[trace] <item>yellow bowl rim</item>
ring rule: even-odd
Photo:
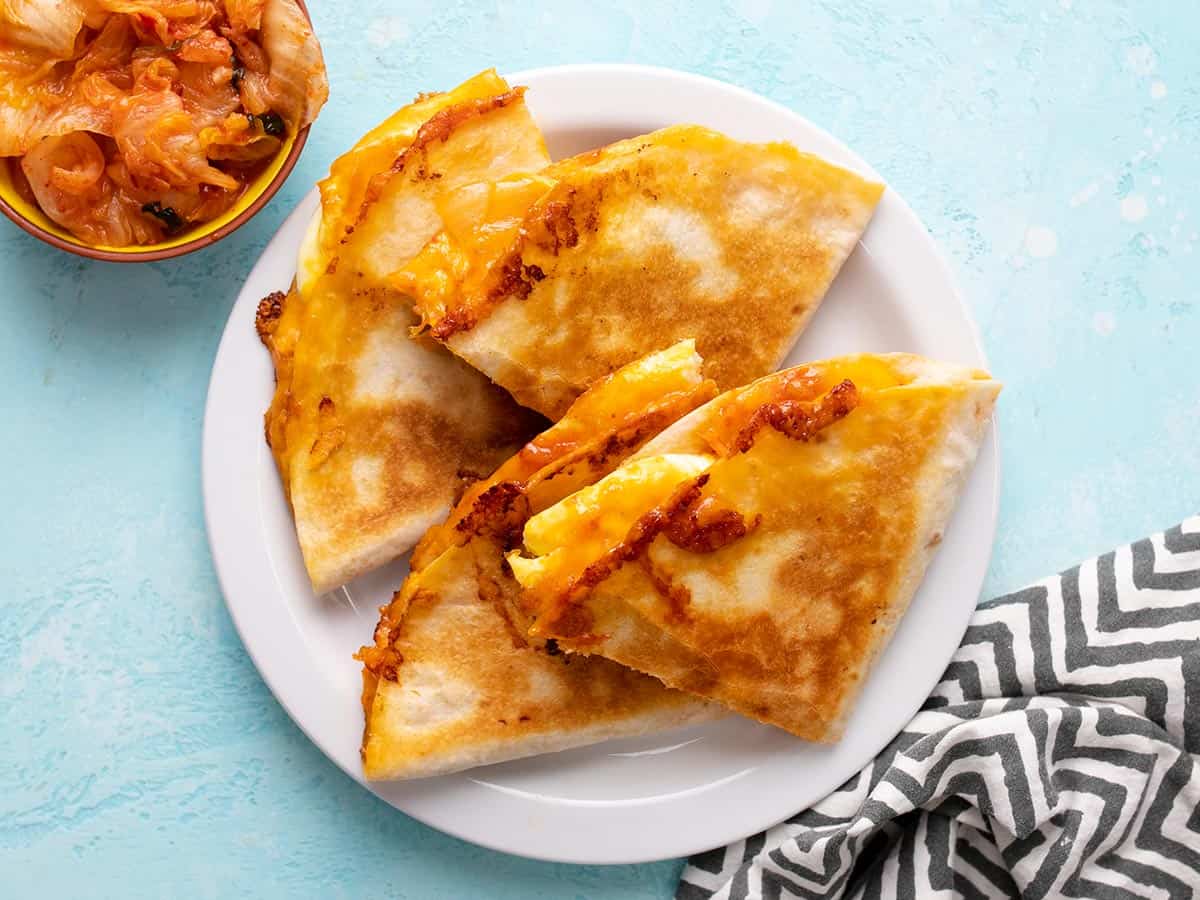
[[[305,126],[281,149],[277,159],[282,158],[282,162],[273,161],[272,167],[278,167],[268,181],[256,190],[247,191],[237,202],[234,208],[243,207],[226,222],[206,232],[202,224],[195,234],[169,246],[158,244],[139,249],[135,247],[127,250],[92,246],[73,238],[57,234],[30,219],[0,193],[0,211],[26,232],[59,249],[87,258],[116,262],[145,262],[178,257],[212,245],[240,227],[266,205],[279,189],[292,171],[307,140],[311,126]]]

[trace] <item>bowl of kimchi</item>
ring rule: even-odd
[[[0,4],[0,210],[24,230],[57,247],[87,257],[122,262],[151,261],[177,256],[211,245],[246,222],[271,199],[295,165],[312,123],[328,95],[326,68],[302,0],[29,0],[18,4]]]

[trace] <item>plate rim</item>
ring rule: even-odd
[[[247,575],[228,554],[227,539],[233,521],[228,514],[237,508],[228,495],[221,497],[221,464],[225,461],[221,439],[219,400],[222,386],[218,382],[234,342],[242,340],[234,331],[252,327],[238,316],[249,303],[246,287],[296,217],[309,218],[317,206],[315,186],[284,220],[243,280],[214,356],[205,403],[201,448],[202,489],[207,537],[222,596],[238,636],[268,689],[304,734],[339,769],[386,802],[425,825],[489,849],[544,861],[589,864],[630,864],[686,856],[746,837],[780,822],[797,811],[794,804],[778,804],[749,831],[740,825],[734,830],[715,827],[703,838],[680,839],[652,850],[605,852],[603,841],[593,840],[591,823],[575,850],[541,848],[520,840],[521,828],[480,830],[470,818],[464,824],[432,814],[428,800],[404,802],[385,797],[321,739],[313,717],[296,708],[296,688],[287,681],[292,670],[267,656],[255,630],[254,609],[231,598],[246,591],[246,577],[266,578],[279,587],[269,564]],[[619,63],[587,63],[529,69],[506,76],[513,84],[558,78],[637,77],[685,84],[759,106],[792,120],[821,140],[837,147],[850,164],[863,174],[883,181],[871,166],[840,140],[796,111],[744,88],[700,74],[662,67]],[[988,366],[977,323],[941,248],[906,201],[889,185],[887,195],[926,250],[949,295],[957,302],[979,366]],[[987,540],[972,593],[977,600],[989,569],[997,531],[1002,466],[998,426],[994,416],[980,456],[990,450],[991,476],[987,485],[988,521],[975,524]],[[955,644],[957,648],[975,606],[974,602],[965,608]],[[591,803],[559,801],[556,808],[597,810]],[[462,780],[491,789],[497,800],[505,791],[464,775]],[[893,733],[861,763],[865,764],[895,737]],[[914,714],[937,682],[935,678],[917,702]],[[302,645],[305,638],[293,620],[288,619]],[[426,779],[411,785],[426,785],[445,779]],[[624,807],[645,807],[645,802],[628,802]],[[944,659],[949,663],[954,647]],[[411,793],[420,799],[420,788]],[[972,479],[984,474],[972,471]]]

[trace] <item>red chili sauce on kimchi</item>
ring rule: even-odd
[[[19,4],[0,4],[0,150],[17,190],[63,228],[90,245],[124,246],[154,243],[182,233],[227,211],[279,153],[287,136],[313,122],[329,90],[320,47],[297,0],[30,0]]]

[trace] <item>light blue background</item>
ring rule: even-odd
[[[1200,206],[1196,160],[1200,158],[1200,22],[1191,3],[1114,4],[1089,0],[999,3],[736,2],[360,2],[312,2],[327,59],[333,95],[289,184],[256,220],[213,250],[168,263],[127,267],[87,262],[53,251],[0,221],[0,575],[0,896],[548,897],[667,897],[679,863],[597,869],[533,863],[467,846],[418,825],[356,786],[311,746],[271,697],[243,651],[222,604],[204,537],[198,454],[205,390],[213,353],[239,285],[283,217],[337,154],[367,128],[420,90],[447,87],[491,64],[503,71],[578,61],[637,61],[694,70],[741,84],[797,109],[850,144],[908,199],[949,254],[978,320],[994,370],[1008,385],[1000,408],[1005,478],[1000,533],[986,591],[1002,592],[1197,511],[1200,464]]]

